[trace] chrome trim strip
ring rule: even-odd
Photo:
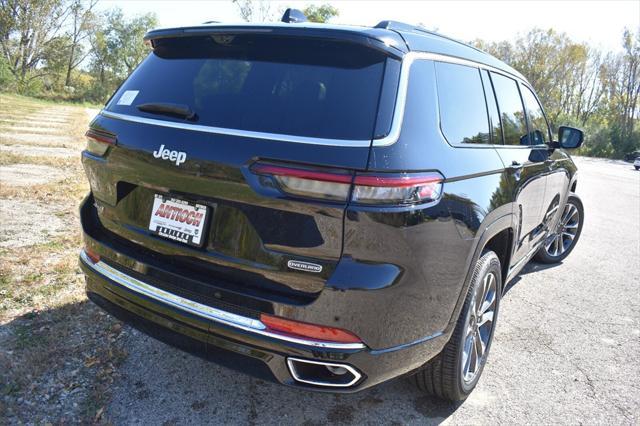
[[[297,358],[288,357],[287,360],[287,364],[290,372],[294,379],[298,382],[327,387],[349,387],[356,383],[361,379],[362,375],[359,371],[349,365],[345,364],[334,363],[315,361]],[[303,363],[327,366],[338,367],[344,368],[351,373],[355,377],[352,381],[346,384],[335,384],[302,379],[297,374],[292,361]]]
[[[121,272],[102,261],[95,263],[91,261],[83,249],[80,256],[85,265],[92,269],[97,273],[134,292],[148,297],[181,310],[201,317],[210,320],[240,329],[272,338],[293,343],[309,346],[316,348],[352,350],[357,349],[364,349],[365,345],[361,343],[345,343],[318,341],[282,335],[267,330],[265,325],[259,320],[228,312],[199,303],[160,289]]]
[[[105,117],[144,124],[194,131],[250,138],[307,144],[344,147],[368,147],[372,144],[370,140],[352,140],[332,139],[298,136],[233,129],[177,122],[142,117],[118,113],[102,110],[99,114]]]
[[[456,64],[485,69],[502,74],[508,75],[513,78],[521,79],[497,68],[477,62],[456,57],[433,53],[412,51],[406,54],[403,58],[400,73],[400,78],[391,130],[388,135],[382,138],[373,140],[372,146],[377,147],[382,147],[391,145],[398,141],[400,134],[404,116],[406,101],[408,90],[408,83],[411,67],[416,60],[429,60]]]
[[[461,58],[434,53],[413,51],[407,53],[403,58],[400,73],[399,83],[391,129],[388,135],[380,139],[368,140],[346,140],[308,137],[251,131],[175,122],[117,113],[101,110],[99,114],[106,117],[145,124],[195,131],[243,137],[308,144],[344,147],[382,147],[391,145],[399,140],[405,109],[411,65],[418,60],[431,60],[468,66],[483,69],[502,74],[523,82],[521,77],[489,65]]]
[[[135,292],[201,317],[234,326],[241,326],[245,329],[254,329],[258,330],[267,328],[264,324],[258,320],[227,312],[192,301],[152,286],[137,279],[121,272],[102,261],[94,263],[89,259],[84,249],[81,253],[81,257],[89,267],[113,281]]]

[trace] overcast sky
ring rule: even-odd
[[[281,10],[289,6],[301,9],[310,4],[330,3],[339,9],[341,15],[330,22],[372,26],[382,20],[392,19],[414,24],[421,23],[442,33],[464,41],[469,41],[478,38],[493,41],[509,39],[534,27],[551,28],[565,32],[576,41],[586,41],[601,49],[616,50],[620,48],[622,30],[626,27],[636,31],[640,28],[640,0],[618,1],[447,1],[336,1],[312,2],[294,1],[271,1],[273,11]],[[198,24],[210,20],[226,22],[240,22],[236,6],[229,1],[199,1],[185,0],[181,1],[157,0],[102,0],[99,4],[99,9],[104,10],[114,7],[120,7],[128,17],[155,11],[161,27],[166,27]]]

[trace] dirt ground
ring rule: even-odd
[[[48,423],[88,423],[100,421],[117,366],[126,356],[121,340],[122,326],[88,302],[84,293],[84,283],[77,266],[77,254],[81,244],[77,208],[88,189],[79,160],[84,143],[83,134],[93,111],[78,107],[53,105],[25,98],[0,94],[0,424],[13,423],[43,424]]]

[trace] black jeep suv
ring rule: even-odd
[[[562,126],[555,142],[536,94],[523,76],[494,57],[454,40],[400,23],[385,21],[372,28],[315,24],[211,25],[150,31],[144,39],[152,50],[91,123],[82,160],[92,190],[80,207],[85,246],[80,256],[90,299],[119,318],[168,343],[249,374],[303,389],[354,392],[411,372],[420,389],[447,399],[464,399],[476,385],[488,355],[505,286],[534,255],[542,262],[559,262],[573,250],[581,231],[584,209],[576,194],[576,167],[564,149],[581,146],[582,131]]]

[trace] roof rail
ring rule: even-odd
[[[429,30],[421,26],[417,26],[397,21],[387,20],[378,23],[374,28],[378,28],[391,30],[398,31],[406,31],[404,32],[413,31],[422,32],[428,34],[440,37],[456,43],[461,44],[482,53],[487,53],[482,50],[465,42],[459,40],[439,33],[434,31]]]

